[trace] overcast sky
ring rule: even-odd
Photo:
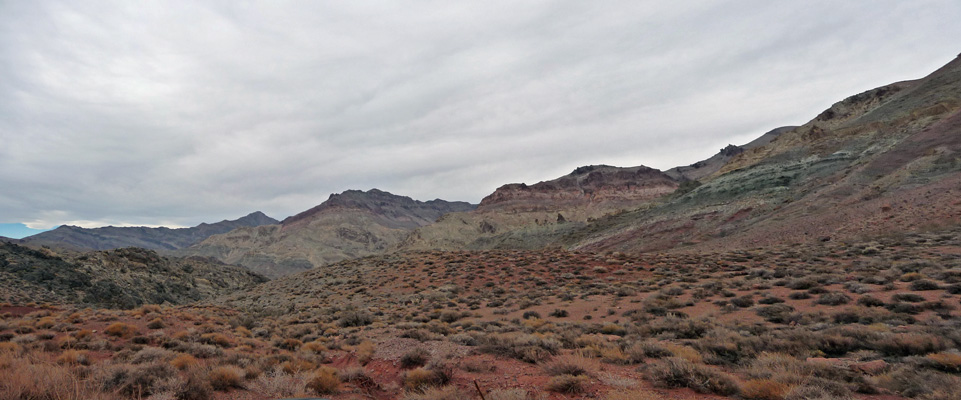
[[[29,227],[127,225],[187,226],[239,217],[257,209],[279,219],[317,205],[335,191],[377,188],[423,200],[438,198],[476,202],[504,183],[551,180],[585,164],[644,165],[665,169],[709,157],[728,143],[743,144],[777,126],[805,123],[833,103],[855,93],[900,80],[921,78],[961,53],[961,3],[956,0],[786,1],[757,0],[707,1],[355,1],[248,2],[0,1],[0,223],[26,223]]]

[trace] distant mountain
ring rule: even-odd
[[[556,246],[557,235],[583,226],[591,220],[607,215],[650,206],[679,187],[679,183],[667,175],[655,169],[643,166],[623,168],[604,165],[578,167],[572,173],[556,179],[531,185],[521,184],[508,184],[502,186],[483,199],[477,209],[469,212],[449,214],[436,223],[416,230],[406,239],[401,248],[411,250],[437,249],[441,250],[503,248],[524,249]]]
[[[781,133],[765,144],[734,152],[716,171],[696,177],[701,183],[657,206],[602,218],[554,243],[565,247],[587,251],[720,250],[816,241],[851,240],[874,235],[892,235],[961,224],[961,120],[961,56],[923,79],[894,83],[857,94],[835,104],[804,125]],[[673,172],[684,174],[692,172],[681,167]]]
[[[53,302],[116,308],[131,308],[144,304],[184,304],[224,294],[265,282],[265,278],[240,267],[227,265],[209,259],[161,257],[154,251],[136,248],[126,248],[117,250],[59,254],[50,249],[36,250],[10,243],[0,243],[0,301],[24,304],[30,302]]]
[[[30,246],[44,246],[76,250],[107,250],[128,247],[137,247],[154,250],[174,250],[186,247],[199,242],[212,235],[224,233],[240,227],[253,227],[278,223],[278,221],[258,211],[233,221],[226,220],[212,224],[203,223],[192,228],[180,228],[118,227],[84,228],[73,226],[65,226],[21,239],[18,243]]]
[[[286,219],[278,224],[237,229],[228,233],[212,236],[197,244],[182,250],[178,254],[212,257],[227,263],[243,265],[270,278],[346,259],[384,253],[404,239],[413,229],[431,224],[444,214],[472,210],[476,206],[465,202],[448,202],[440,199],[423,202],[373,189],[366,192],[353,190],[331,195],[328,200],[315,207]]]

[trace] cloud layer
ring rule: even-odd
[[[237,217],[258,209],[280,219],[322,202],[330,192],[374,187],[424,200],[438,198],[476,202],[502,183],[550,180],[585,164],[646,165],[664,169],[708,157],[728,143],[744,143],[777,126],[803,123],[842,97],[898,80],[918,78],[954,58],[961,33],[961,4],[952,0],[809,2],[735,0],[682,2],[621,1],[349,2],[99,2],[44,1],[0,2],[0,223],[23,222],[37,229],[67,223],[87,226],[131,224],[183,226]]]

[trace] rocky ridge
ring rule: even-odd
[[[58,253],[50,249],[36,250],[10,243],[0,243],[0,301],[17,303],[44,302],[77,304],[115,308],[131,308],[144,304],[185,304],[247,288],[267,280],[263,277],[236,266],[226,265],[209,259],[164,257],[151,250],[134,248],[78,253]]]

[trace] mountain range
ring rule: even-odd
[[[203,256],[243,266],[272,278],[346,259],[401,251],[565,248],[574,250],[635,252],[734,249],[812,241],[843,240],[902,231],[914,231],[958,223],[961,204],[957,199],[961,180],[961,97],[961,59],[956,59],[925,78],[886,85],[843,99],[801,126],[779,127],[742,146],[729,145],[707,160],[663,171],[645,167],[584,166],[556,179],[529,185],[518,183],[502,185],[477,205],[439,200],[423,202],[374,189],[365,192],[353,190],[333,195],[320,205],[279,222],[257,212],[238,220],[182,229],[150,228],[61,228],[22,239],[21,244],[96,250],[132,246],[168,251],[181,256]]]
[[[237,228],[274,224],[279,222],[258,211],[235,220],[225,220],[212,224],[202,223],[196,226],[187,228],[116,227],[86,228],[66,225],[21,239],[17,243],[33,246],[46,246],[79,250],[108,250],[126,247],[137,247],[154,250],[173,250],[187,247],[215,234],[225,233]]]

